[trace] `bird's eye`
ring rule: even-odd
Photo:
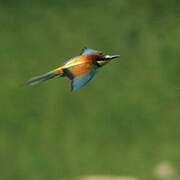
[[[104,58],[104,53],[100,52],[99,51],[98,58],[99,60],[103,60]]]

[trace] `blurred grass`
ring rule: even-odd
[[[1,63],[0,67],[1,75],[0,79],[1,83],[0,93],[1,97],[0,128],[0,179],[19,179],[33,180],[58,179],[89,174],[106,174],[136,176],[142,179],[153,179],[152,175],[153,167],[158,163],[165,160],[171,162],[180,170],[179,141],[180,97],[179,72],[180,64],[179,60],[180,56],[180,24],[179,1],[140,1],[125,0],[99,1],[26,1],[0,1],[0,55]],[[21,86],[29,77],[46,72],[60,65],[68,58],[78,54],[83,46],[91,47],[109,53],[120,53],[122,58],[119,62],[114,62],[103,68],[91,82],[77,93],[70,93],[68,80],[60,79],[49,82],[33,88],[22,88]]]

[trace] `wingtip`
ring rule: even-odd
[[[84,53],[84,52],[87,48],[85,45],[81,50],[80,55]]]

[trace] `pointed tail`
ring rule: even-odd
[[[29,86],[33,86],[45,81],[51,79],[63,76],[63,73],[61,69],[59,68],[57,69],[56,69],[42,75],[31,78],[33,79],[28,80],[26,84]]]

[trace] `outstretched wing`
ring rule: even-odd
[[[64,72],[67,77],[71,80],[71,87],[72,91],[76,91],[77,90],[86,84],[87,84],[87,82],[91,80],[94,75],[95,75],[97,67],[93,64],[89,62],[81,64],[80,64],[67,68],[64,69]]]
[[[71,89],[72,91],[76,91],[78,90],[85,85],[92,79],[96,72],[96,69],[94,68],[90,70],[84,74],[81,75],[73,78],[71,82]]]
[[[96,50],[90,48],[84,47],[81,52],[80,55],[85,55],[96,54],[100,52]]]

